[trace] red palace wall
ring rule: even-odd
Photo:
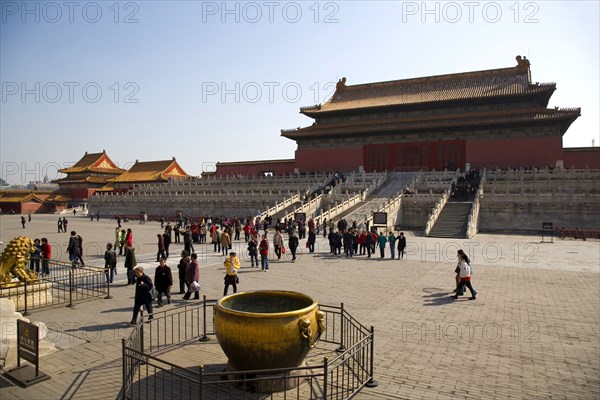
[[[503,167],[540,167],[553,166],[559,160],[563,160],[562,137],[543,137],[541,138],[530,138],[487,140],[474,140],[466,142],[466,163],[470,163],[472,167],[498,166]]]
[[[590,169],[600,169],[600,148],[591,148],[588,150],[572,150],[564,149],[563,153],[564,167],[566,168],[570,168],[573,166],[577,169],[585,169],[586,167]]]
[[[355,147],[346,147],[334,149],[329,148],[321,149],[297,149],[295,153],[295,165],[301,173],[316,171],[317,172],[352,171],[357,170],[359,165],[364,165],[363,154],[363,146],[357,146]]]
[[[250,162],[246,163],[238,163],[230,165],[217,164],[215,175],[216,177],[235,176],[239,175],[248,176],[259,176],[266,172],[272,172],[276,175],[290,174],[294,172],[295,164],[294,160],[290,160],[289,162],[278,162],[268,163],[258,162],[254,163]]]

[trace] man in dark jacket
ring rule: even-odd
[[[186,275],[186,270],[188,265],[191,261],[190,254],[185,251],[181,251],[181,259],[178,265],[178,273],[180,294],[184,294],[186,291],[185,285]]]
[[[141,305],[145,307],[149,315],[148,320],[153,319],[152,299],[151,290],[153,286],[151,278],[144,274],[143,268],[138,266],[134,270],[136,279],[135,290],[133,317],[129,324],[135,326],[137,322],[137,316],[140,311]]]
[[[113,283],[114,276],[116,271],[117,263],[117,256],[113,250],[113,246],[110,242],[106,245],[106,249],[104,257],[105,261],[105,272],[108,283]]]
[[[299,240],[294,230],[290,233],[288,245],[292,255],[292,262],[295,262],[296,258],[296,251],[299,245]]]
[[[405,252],[406,244],[406,237],[405,237],[403,232],[400,232],[399,236],[398,237],[398,256],[402,261]]]
[[[165,258],[168,258],[169,256],[169,249],[171,242],[171,237],[166,233],[163,234],[163,239],[165,254]]]
[[[166,265],[166,258],[160,258],[160,265],[156,268],[155,273],[155,278],[154,280],[155,286],[158,292],[158,303],[157,307],[162,307],[163,305],[162,295],[165,294],[167,299],[167,304],[171,303],[170,289],[173,284],[171,269]]]
[[[79,261],[80,257],[80,251],[81,247],[80,243],[79,238],[75,231],[71,231],[71,236],[68,244],[67,251],[69,255],[69,259],[72,263],[72,266],[75,267]]]

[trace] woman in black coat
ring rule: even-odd
[[[148,320],[153,319],[152,299],[151,290],[153,286],[151,278],[144,274],[143,268],[138,266],[133,270],[136,278],[135,283],[135,291],[133,315],[130,325],[136,325],[137,321],[137,317],[140,310],[141,306],[145,307],[149,315]]]
[[[156,268],[155,273],[155,279],[154,281],[156,289],[158,292],[158,302],[157,307],[163,307],[162,295],[165,294],[167,299],[167,304],[171,304],[170,288],[173,284],[171,269],[166,265],[166,260],[164,257],[160,259],[160,265]]]

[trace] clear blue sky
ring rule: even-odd
[[[310,125],[312,120],[299,114],[299,107],[324,102],[332,92],[334,83],[344,75],[349,85],[355,84],[514,66],[516,54],[530,58],[533,81],[558,83],[549,107],[582,107],[582,115],[563,138],[564,147],[600,145],[599,130],[599,1],[469,2],[402,2],[199,2],[195,1],[73,2],[2,1],[2,18],[0,22],[0,74],[2,85],[0,133],[2,178],[17,184],[43,178],[44,174],[57,179],[56,169],[76,162],[85,153],[106,150],[111,158],[125,169],[138,160],[160,160],[175,157],[189,174],[198,175],[218,161],[294,158],[295,142],[280,137],[280,129]]]

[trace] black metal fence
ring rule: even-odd
[[[348,399],[354,396],[365,386],[376,386],[377,382],[373,378],[374,328],[367,328],[350,315],[342,306],[319,305],[325,316],[326,331],[321,335],[320,343],[330,346],[329,357],[324,357],[320,363],[294,368],[248,371],[224,372],[223,364],[213,365],[201,365],[191,368],[180,366],[168,360],[169,351],[187,344],[196,344],[209,341],[214,334],[212,323],[213,308],[217,300],[204,300],[198,305],[181,307],[165,312],[154,314],[154,319],[141,322],[122,343],[122,399],[173,399],[178,398],[217,399]],[[271,394],[274,384],[284,387],[282,391]]]
[[[14,302],[16,310],[27,316],[31,310],[52,306],[63,305],[71,307],[77,302],[94,298],[110,298],[110,290],[103,267],[78,267],[74,269],[70,263],[50,260],[49,264],[50,274],[39,278],[33,282],[25,282],[16,286],[6,285],[0,285],[0,297],[9,298]]]

